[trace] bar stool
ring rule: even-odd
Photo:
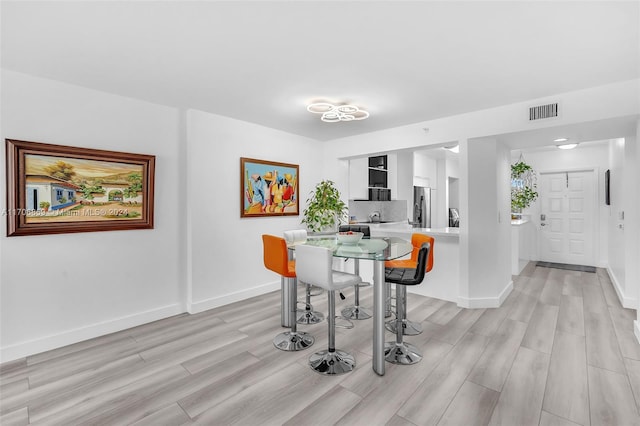
[[[427,261],[426,272],[432,271],[434,260],[434,246],[435,240],[433,237],[419,233],[413,233],[411,240],[413,248],[411,259],[403,259],[393,260],[385,262],[385,268],[404,268],[415,269],[416,267],[418,254],[420,249],[424,243],[428,243],[430,248]],[[417,335],[423,332],[421,324],[404,318],[402,320],[404,335]],[[385,328],[393,333],[396,333],[396,320],[390,320],[385,323]],[[403,308],[402,312],[406,315],[407,309],[407,297],[402,298]],[[398,292],[398,286],[396,286],[396,318],[399,314],[397,305],[401,302],[397,296]],[[389,284],[387,289],[390,294]]]
[[[302,281],[309,282],[326,290],[328,295],[328,311],[327,315],[328,331],[328,349],[315,353],[309,358],[310,367],[318,373],[326,375],[337,375],[352,371],[355,366],[355,356],[335,348],[335,291],[355,285],[361,281],[360,277],[354,274],[332,270],[332,263],[333,258],[331,250],[325,247],[306,245],[301,245],[296,248],[296,259],[297,275]]]
[[[368,319],[372,317],[372,310],[359,306],[359,287],[369,285],[368,283],[362,283],[362,282],[354,286],[354,304],[342,310],[341,313],[344,318],[358,320]],[[370,228],[366,225],[339,225],[339,232],[363,232],[363,238],[370,238]],[[354,261],[354,274],[359,275],[359,259],[355,258]]]
[[[385,360],[397,364],[410,365],[418,362],[423,358],[417,347],[409,343],[403,341],[404,298],[406,300],[406,286],[411,285],[417,285],[421,283],[425,277],[430,249],[430,243],[424,243],[418,253],[416,268],[385,268],[385,282],[396,283],[396,304],[397,308],[396,323],[396,342],[385,342]]]
[[[313,310],[311,303],[311,285],[307,283],[304,283],[306,288],[305,295],[305,309],[301,311],[296,311],[296,321],[300,324],[315,324],[320,322],[324,319],[324,315],[321,313]],[[303,229],[298,230],[284,231],[284,237],[287,245],[294,245],[303,244],[307,238],[307,231]]]
[[[291,314],[291,318],[295,318],[297,303],[297,285],[295,267],[295,262],[288,260],[287,245],[283,238],[264,234],[266,235],[262,235],[263,245],[263,254],[264,264],[266,268],[280,275],[284,283],[285,278],[295,278],[288,280],[289,298],[289,310]],[[293,319],[290,323],[290,331],[281,333],[273,339],[274,346],[280,350],[289,351],[296,351],[305,349],[314,343],[314,338],[306,332],[297,332],[297,322]]]

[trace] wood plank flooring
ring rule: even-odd
[[[271,339],[281,332],[278,291],[194,315],[184,314],[0,365],[0,425],[251,425],[479,425],[538,426],[553,425],[615,426],[640,425],[640,346],[632,333],[636,312],[621,307],[605,271],[599,269],[596,274],[538,267],[532,262],[514,280],[514,290],[499,309],[461,309],[453,303],[409,294],[408,318],[421,323],[425,332],[405,339],[422,349],[424,360],[412,366],[387,365],[387,374],[380,378],[371,369],[372,320],[356,321],[354,329],[337,329],[336,346],[355,354],[357,365],[353,372],[335,378],[318,375],[306,365],[310,353],[327,348],[327,322],[298,328],[316,336],[315,345],[304,351],[289,353],[274,349]],[[361,288],[361,305],[372,306],[372,288]],[[312,297],[315,309],[326,312],[326,295]],[[346,300],[337,300],[336,312],[352,303],[352,292],[345,292]],[[395,337],[387,332],[387,341]]]

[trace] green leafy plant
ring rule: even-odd
[[[336,225],[346,221],[348,209],[347,205],[341,200],[339,191],[331,180],[324,180],[317,184],[307,200],[307,206],[303,212],[303,218],[301,223],[305,224],[310,231],[315,232],[319,232],[330,228],[334,230]]]
[[[39,207],[43,209],[46,213],[47,212],[50,206],[50,203],[45,201],[43,201],[39,203]]]
[[[519,212],[528,207],[537,199],[538,195],[537,189],[536,174],[532,167],[521,160],[515,164],[511,165],[511,208],[512,212]]]

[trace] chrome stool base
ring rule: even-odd
[[[297,310],[297,324],[316,324],[324,320],[324,315],[320,312],[315,311],[311,310]]]
[[[315,341],[314,337],[309,334],[305,332],[283,332],[278,335],[273,339],[273,343],[275,347],[281,350],[286,351],[297,351],[305,349],[312,345]]]
[[[316,286],[311,285],[310,287],[309,294],[311,296],[316,296],[321,295],[324,291],[324,289]]]
[[[423,358],[417,347],[409,343],[386,342],[385,345],[385,360],[395,364],[410,365],[418,362]]]
[[[404,319],[402,320],[403,324],[403,330],[402,335],[418,335],[422,333],[423,329],[421,324],[419,323]],[[397,321],[396,319],[385,322],[385,328],[392,333],[396,333],[396,325]]]
[[[354,369],[356,364],[355,357],[348,353],[340,350],[331,351],[325,350],[323,351],[317,352],[310,356],[309,361],[310,367],[317,372],[324,375],[338,375],[350,372]]]
[[[342,317],[348,319],[359,320],[363,320],[368,319],[372,317],[372,311],[366,308],[358,306],[351,306],[341,311]]]

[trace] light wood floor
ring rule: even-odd
[[[326,323],[301,328],[316,336],[316,344],[303,352],[286,353],[275,349],[270,341],[281,329],[278,291],[195,315],[185,314],[1,365],[0,425],[32,424],[73,425],[180,425],[187,424],[222,425],[489,425],[640,425],[640,348],[632,332],[635,312],[621,307],[605,271],[586,273],[534,267],[531,263],[514,282],[514,290],[500,309],[461,310],[456,304],[409,294],[409,319],[422,322],[424,333],[405,339],[422,349],[425,359],[412,366],[387,365],[387,374],[380,378],[371,369],[372,320],[356,322],[354,329],[337,329],[337,346],[356,354],[357,368],[349,374],[336,377],[323,377],[306,366],[310,353],[326,348]],[[372,289],[362,288],[363,304],[371,306]],[[326,309],[326,295],[312,299],[318,309]],[[353,302],[349,292],[345,301],[338,300],[338,310]]]

